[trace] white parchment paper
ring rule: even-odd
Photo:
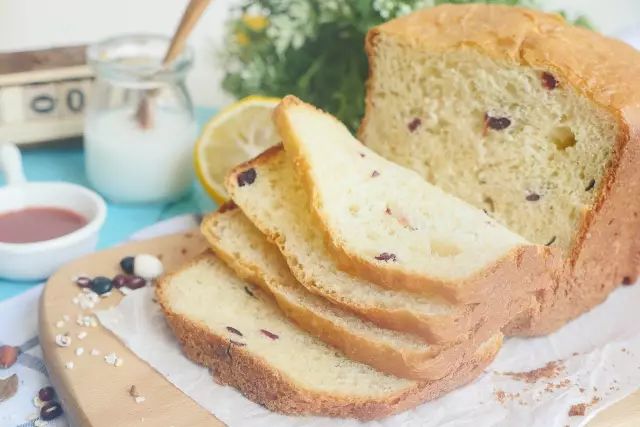
[[[153,288],[143,288],[126,297],[119,306],[97,314],[102,324],[114,333],[135,353],[162,374],[177,387],[229,426],[337,426],[341,427],[361,425],[375,426],[468,427],[490,426],[571,427],[584,426],[596,413],[628,395],[640,386],[640,308],[640,284],[617,289],[605,303],[549,336],[531,339],[508,338],[493,364],[473,383],[432,402],[426,403],[412,410],[380,421],[367,423],[316,417],[289,417],[275,414],[248,400],[232,388],[219,385],[213,382],[207,370],[194,364],[183,356],[157,305],[152,302]],[[529,383],[503,373],[508,372],[523,372],[539,368],[557,359],[563,368],[559,375]],[[570,406],[582,403],[589,404],[585,416],[569,416]]]

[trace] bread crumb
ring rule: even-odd
[[[571,406],[569,410],[568,414],[570,417],[577,416],[584,416],[586,411],[587,405],[586,403],[579,403],[581,404],[576,404]]]
[[[542,367],[530,371],[524,372],[507,372],[503,374],[511,377],[518,380],[524,381],[528,383],[533,383],[538,381],[541,379],[550,379],[555,378],[565,369],[561,361],[551,361]]]
[[[496,398],[500,403],[504,403],[507,399],[511,401],[520,398],[520,393],[506,393],[505,391],[501,390],[496,390],[494,394]]]
[[[585,402],[573,405],[570,408],[568,414],[570,417],[575,416],[584,416],[586,412],[587,409],[595,404],[600,401],[599,397],[596,396],[592,398],[591,402],[587,403]]]

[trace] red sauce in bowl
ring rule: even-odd
[[[0,213],[0,242],[7,243],[31,243],[54,239],[68,234],[81,228],[87,224],[87,219],[77,213],[70,210],[53,207],[31,207],[25,209],[3,213]]]

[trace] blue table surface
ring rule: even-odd
[[[178,215],[189,213],[206,212],[215,208],[215,204],[208,196],[198,182],[194,181],[191,191],[179,201],[167,203],[128,205],[108,203],[108,210],[106,222],[100,234],[98,249],[109,247],[122,242],[135,232],[158,221]],[[46,146],[22,149],[23,165],[27,179],[31,181],[66,181],[86,186],[90,186],[87,180],[84,169],[84,155],[80,138],[76,141],[70,141],[51,147]],[[36,286],[39,282],[13,282],[0,279],[0,301],[9,298]],[[215,110],[209,109],[196,109],[196,116],[201,127],[208,118],[215,114]],[[0,185],[4,185],[4,178],[0,175]]]

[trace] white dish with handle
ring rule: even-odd
[[[105,222],[107,209],[104,200],[96,193],[82,186],[64,182],[27,182],[22,169],[20,151],[12,144],[0,144],[0,168],[4,173],[6,185],[0,188],[0,214],[36,207],[56,208],[68,210],[77,213],[86,219],[86,224],[71,233],[53,239],[30,243],[10,243],[0,242],[0,277],[12,280],[40,280],[48,277],[62,265],[78,257],[94,251],[98,242],[99,232]]]

